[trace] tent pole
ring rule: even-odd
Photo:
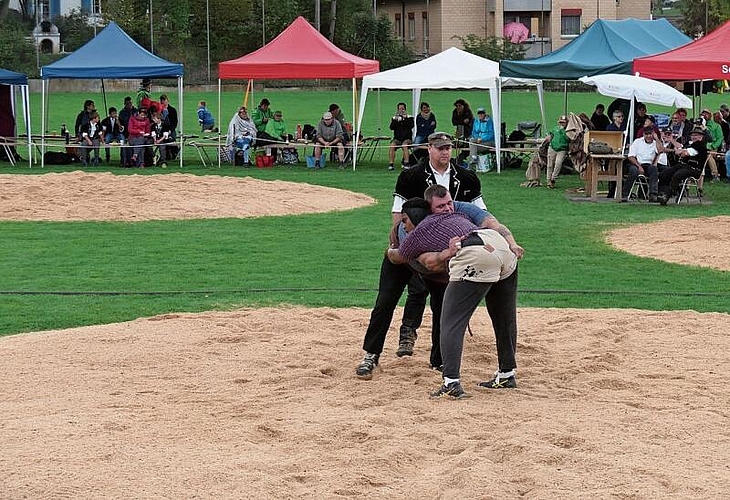
[[[352,123],[357,123],[356,116],[357,110],[356,108],[357,104],[356,100],[357,84],[356,79],[353,75],[352,82]],[[351,145],[358,143],[357,137],[357,133],[353,126],[353,133],[354,137],[351,137]],[[353,171],[355,170],[354,153],[353,155]]]
[[[568,114],[568,101],[567,84],[567,80],[564,80],[564,110],[563,114],[567,116]]]
[[[104,107],[103,109],[105,113],[108,108],[106,96],[104,80],[102,77],[101,81],[102,93],[104,105]]]
[[[218,82],[218,106],[219,126],[219,130],[222,130],[223,123],[221,111],[222,110],[221,99],[221,80],[219,77]],[[218,135],[218,155],[217,153],[218,161],[218,168],[221,168],[221,157],[220,153],[221,141],[221,132]],[[234,166],[235,164],[235,156],[234,158]],[[245,104],[245,98],[244,101]]]
[[[41,115],[42,113],[41,122],[41,168],[44,168],[45,138],[45,134],[44,134],[46,118],[46,107],[45,103],[46,99],[46,80],[42,79],[42,92]]]
[[[179,160],[179,165],[181,169],[183,166],[183,158],[184,152],[183,148],[184,144],[184,135],[183,116],[184,112],[183,93],[183,77],[179,75],[178,80],[178,107],[179,111],[178,116],[178,122],[180,129],[180,133]]]

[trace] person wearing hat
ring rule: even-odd
[[[702,127],[696,126],[690,131],[690,142],[685,148],[673,138],[673,145],[678,159],[677,163],[664,170],[659,177],[659,191],[658,200],[662,205],[666,205],[671,195],[679,195],[679,188],[684,179],[691,177],[698,178],[703,172],[705,163],[707,159],[707,151],[705,139],[705,132]]]
[[[150,99],[151,80],[148,78],[146,78],[141,81],[139,89],[138,88],[136,96],[137,104],[136,108],[140,109],[143,108],[148,109],[150,104],[151,98]]]
[[[495,147],[495,141],[494,124],[492,119],[486,112],[485,108],[481,107],[477,109],[477,117],[473,123],[469,144],[469,148],[471,157],[471,163],[478,167],[478,154],[488,154],[491,148]]]
[[[718,182],[720,179],[717,165],[713,153],[718,151],[722,145],[724,139],[722,129],[719,123],[716,123],[713,118],[713,112],[706,108],[701,111],[701,117],[704,119],[708,137],[707,138],[708,162],[712,177],[711,182]]]
[[[663,144],[659,142],[658,137],[653,126],[649,126],[642,129],[642,137],[634,140],[630,145],[626,165],[627,180],[623,184],[621,202],[627,201],[633,185],[639,174],[646,176],[649,181],[649,202],[656,202],[658,194],[658,169],[657,165],[659,158],[659,154],[664,152]]]
[[[402,167],[407,169],[410,165],[409,154],[409,146],[412,142],[414,123],[414,118],[408,115],[406,109],[406,104],[400,101],[397,105],[396,114],[392,117],[389,128],[393,131],[393,138],[390,143],[389,152],[389,163],[388,170],[393,171],[396,151],[398,147],[402,147]]]
[[[355,372],[359,379],[370,379],[378,363],[383,343],[389,329],[395,309],[404,291],[408,286],[408,294],[404,307],[397,356],[412,355],[416,331],[420,326],[428,292],[422,279],[413,275],[407,265],[394,265],[385,257],[381,263],[379,291],[368,325],[363,343],[365,355]],[[479,209],[487,210],[482,196],[480,179],[475,172],[457,165],[452,159],[453,137],[445,132],[435,132],[428,137],[428,157],[409,169],[402,170],[396,182],[392,210],[392,230],[390,234],[390,244],[394,249],[400,245],[397,229],[402,220],[402,206],[408,200],[415,197],[422,197],[429,186],[440,185],[447,189],[452,200],[469,203]],[[440,354],[432,351],[431,366],[439,370],[441,363]]]
[[[550,190],[555,187],[555,183],[561,171],[563,162],[567,154],[570,141],[566,133],[566,128],[568,121],[567,115],[561,115],[558,120],[558,126],[549,132],[550,140],[548,151],[547,172],[546,176],[547,186]]]
[[[343,140],[343,129],[339,122],[335,119],[331,112],[327,111],[323,115],[316,128],[316,139],[314,151],[315,161],[315,168],[320,168],[322,151],[325,148],[336,148],[340,168],[344,168],[344,162],[345,154]]]
[[[516,314],[517,280],[517,261],[525,252],[515,241],[509,230],[492,217],[494,226],[479,227],[461,214],[450,211],[430,215],[430,205],[418,197],[403,203],[402,216],[408,235],[398,248],[389,248],[386,255],[395,265],[416,260],[432,272],[448,272],[448,284],[444,291],[440,320],[440,346],[443,359],[443,384],[430,396],[458,398],[467,397],[460,383],[460,370],[464,335],[471,317],[480,303],[485,300],[495,334],[499,368],[492,379],[479,383],[478,387],[486,389],[515,388],[517,323]]]

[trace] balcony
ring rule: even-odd
[[[550,12],[552,9],[552,0],[503,0],[503,8],[504,12],[524,12],[528,11],[537,12]]]

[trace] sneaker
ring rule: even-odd
[[[431,369],[439,372],[443,372],[443,364],[436,366],[435,365],[431,365]]]
[[[449,385],[441,385],[437,391],[431,393],[430,396],[433,398],[450,397],[455,399],[459,399],[469,397],[469,396],[463,389],[459,381],[450,383]]]
[[[658,202],[658,198],[657,195],[650,194],[648,200],[650,203],[654,203]]]
[[[358,378],[365,380],[369,380],[372,378],[374,370],[378,367],[379,359],[379,354],[370,353],[366,353],[361,363],[356,369],[356,374]]]
[[[390,171],[394,171],[395,169],[394,164],[390,163],[392,164],[389,164],[388,169]]]
[[[550,180],[547,184],[547,187],[550,189],[554,189],[555,187],[555,182],[554,180]]]
[[[167,168],[167,166],[166,162],[162,162],[160,165],[163,169]]]
[[[712,183],[720,182],[720,179],[719,175],[714,175],[710,181]]]
[[[493,389],[516,388],[517,386],[515,377],[513,375],[506,378],[500,378],[497,371],[494,378],[490,380],[478,383],[478,387],[482,388]]]
[[[666,206],[668,201],[667,195],[661,194],[657,196],[658,202],[659,200],[660,205]]]

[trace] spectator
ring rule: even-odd
[[[396,114],[392,118],[390,124],[390,128],[393,132],[393,138],[391,141],[389,149],[389,170],[394,170],[394,165],[396,150],[399,146],[402,148],[402,165],[404,169],[410,167],[409,156],[409,150],[408,146],[412,144],[412,140],[414,124],[414,119],[407,114],[405,102],[399,102],[397,106]]]
[[[157,146],[159,151],[159,156],[158,165],[166,169],[167,149],[169,143],[173,142],[168,123],[162,119],[161,113],[157,112],[152,115],[152,121],[150,129],[150,135],[152,142],[152,144]]]
[[[198,117],[198,121],[201,126],[201,132],[205,133],[216,132],[219,130],[215,126],[215,120],[213,116],[207,108],[205,101],[199,101],[198,106],[197,113]]]
[[[119,113],[119,118],[121,124],[124,128],[123,132],[126,138],[128,138],[128,127],[129,119],[137,113],[138,109],[134,105],[130,96],[124,97],[124,104],[122,109]]]
[[[708,109],[703,109],[701,112],[701,116],[705,121],[705,128],[709,134],[709,138],[707,143],[708,161],[708,165],[710,169],[712,177],[711,182],[716,182],[720,181],[718,168],[713,153],[719,151],[723,143],[723,135],[721,126],[714,121],[712,112]]]
[[[273,118],[273,113],[270,109],[270,101],[264,97],[260,102],[260,104],[256,107],[251,115],[251,117],[258,132],[259,136],[264,133],[269,120]]]
[[[92,111],[89,117],[89,121],[81,125],[80,134],[80,147],[79,149],[81,162],[83,167],[87,167],[90,162],[92,166],[99,166],[99,148],[103,133],[100,122],[100,116],[96,111]],[[94,154],[93,159],[89,162],[91,152]]]
[[[160,103],[163,108],[162,118],[164,122],[166,122],[170,132],[170,136],[173,140],[173,143],[176,139],[176,129],[178,125],[178,114],[176,108],[170,104],[168,96],[163,93],[160,97]]]
[[[236,149],[242,151],[243,157],[244,165],[250,165],[250,149],[255,143],[257,132],[255,125],[249,116],[246,107],[241,106],[236,115],[233,116],[228,127],[226,145],[229,150],[230,157],[235,161],[235,155]]]
[[[108,115],[101,123],[103,133],[104,143],[107,145],[113,142],[116,141],[123,147],[125,139],[124,132],[125,128],[122,124],[119,117],[117,115],[117,109],[114,107],[110,107],[108,111]],[[108,145],[105,149],[105,159],[108,164],[110,160],[110,149]]]
[[[435,114],[431,112],[430,105],[426,102],[421,102],[420,107],[420,112],[416,117],[416,136],[414,142],[416,146],[428,144],[427,143],[428,136],[435,132],[437,124]]]
[[[649,181],[649,202],[656,202],[658,193],[658,170],[657,166],[659,158],[659,154],[664,151],[663,144],[659,143],[655,128],[651,126],[647,126],[641,131],[643,136],[634,140],[631,144],[629,149],[627,161],[625,164],[627,177],[622,189],[622,202],[627,202],[633,184],[639,175],[645,175]]]
[[[275,141],[287,142],[290,140],[286,130],[286,126],[283,119],[283,114],[281,110],[276,110],[273,115],[271,120],[268,121],[266,127],[266,133]],[[274,158],[278,158],[277,148],[271,148],[271,153]]]
[[[613,122],[607,126],[606,131],[622,131],[622,132],[626,130],[626,124],[624,121],[624,112],[618,109],[612,113]]]
[[[477,155],[489,152],[489,147],[495,147],[494,123],[490,116],[486,114],[485,108],[477,108],[477,119],[474,120],[469,147],[472,163],[477,164]]]
[[[594,112],[591,117],[590,120],[593,124],[595,130],[605,131],[610,123],[608,116],[604,112],[605,108],[604,105],[599,103],[596,107]]]
[[[678,159],[677,163],[664,170],[659,177],[659,191],[658,200],[662,205],[666,205],[671,196],[679,194],[680,185],[686,178],[691,177],[698,178],[701,173],[707,157],[707,153],[704,130],[700,127],[694,127],[690,133],[690,142],[688,146],[684,147],[674,139],[674,147]]]
[[[144,108],[148,109],[151,103],[150,93],[151,85],[151,80],[148,78],[146,78],[141,81],[140,86],[137,92],[136,97],[137,102],[136,104],[138,109]]]
[[[567,116],[561,115],[558,121],[558,126],[549,132],[550,142],[548,149],[547,176],[546,175],[547,187],[552,190],[555,186],[555,182],[561,171],[563,162],[568,151],[569,142],[570,142],[565,129],[568,122]]]
[[[474,117],[469,105],[464,99],[457,99],[454,103],[454,109],[452,112],[452,123],[456,128],[456,137],[462,139],[468,137],[473,127]]]
[[[151,135],[151,126],[150,122],[147,118],[147,110],[143,108],[138,111],[138,113],[130,118],[128,127],[129,133],[129,143],[133,148],[133,153],[130,159],[129,166],[145,167],[145,148]]]
[[[328,109],[330,113],[332,113],[334,119],[339,122],[343,130],[343,141],[346,146],[349,143],[351,139],[349,131],[347,127],[346,119],[344,114],[338,104],[332,102]]]
[[[91,114],[96,111],[95,104],[93,100],[85,100],[83,110],[78,114],[75,123],[74,135],[77,139],[81,139],[81,127],[89,123]]]
[[[319,168],[322,165],[321,160],[322,150],[328,147],[337,149],[340,168],[344,168],[344,156],[343,133],[341,125],[336,121],[331,113],[328,111],[323,114],[322,119],[317,126],[316,133],[316,139],[314,151],[315,161],[315,168]]]

